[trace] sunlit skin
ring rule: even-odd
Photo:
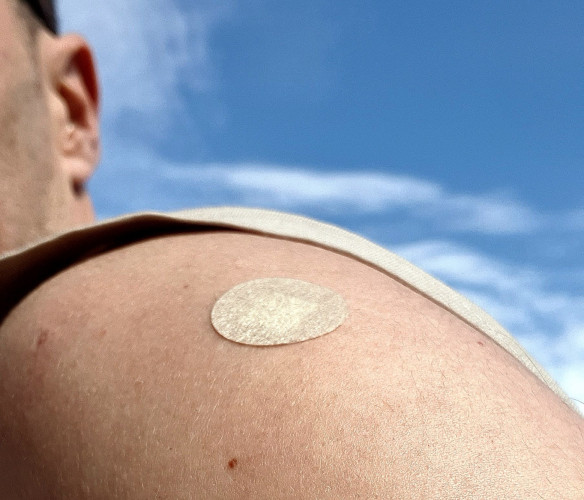
[[[94,217],[91,201],[84,187],[98,160],[97,88],[90,53],[83,39],[74,35],[58,38],[44,30],[40,31],[34,46],[30,47],[23,24],[17,19],[12,0],[0,0],[0,252],[10,250],[71,227],[92,222]]]
[[[364,498],[552,498],[581,499],[584,488],[584,420],[508,353],[482,333],[402,283],[350,257],[300,242],[232,231],[203,231],[146,239],[86,259],[43,282],[0,320],[0,498],[42,499],[127,498],[315,499]],[[98,161],[98,92],[91,54],[82,37],[40,34],[33,48],[38,62],[30,58],[11,1],[0,0],[0,244],[3,252],[94,219],[89,198],[83,187]],[[342,295],[350,313],[336,331],[308,341],[283,346],[255,347],[226,340],[215,332],[209,319],[214,302],[226,291],[243,282],[268,277],[283,277],[313,282]]]

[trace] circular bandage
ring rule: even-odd
[[[348,316],[348,310],[344,299],[337,293],[327,288],[301,280],[282,278],[266,278],[249,281],[238,285],[228,291],[216,302],[211,314],[212,323],[216,331],[225,338],[240,343],[259,346],[277,345],[295,343],[315,338],[331,332],[340,326]]]

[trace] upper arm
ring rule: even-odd
[[[151,239],[94,258],[63,272],[36,290],[15,309],[0,329],[0,464],[15,463],[13,474],[33,489],[35,481],[65,497],[96,496],[137,497],[306,498],[433,496],[503,496],[512,491],[527,497],[545,488],[553,497],[582,487],[582,421],[503,349],[440,307],[382,273],[348,257],[302,243],[229,232],[212,232]],[[262,277],[288,277],[321,284],[345,297],[350,315],[336,331],[309,341],[284,346],[256,347],[229,342],[214,331],[209,317],[215,301],[235,284]]]

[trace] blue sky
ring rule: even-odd
[[[199,206],[229,204],[270,207],[304,214],[345,226],[399,253],[463,293],[487,310],[526,345],[573,397],[584,401],[584,206],[582,165],[584,158],[584,3],[573,1],[469,1],[307,0],[100,0],[60,0],[63,29],[82,32],[95,48],[103,89],[103,161],[90,187],[101,218],[139,210],[171,210]]]

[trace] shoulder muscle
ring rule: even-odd
[[[14,310],[0,330],[1,407],[10,407],[0,424],[15,441],[4,449],[17,449],[16,436],[39,450],[32,464],[22,455],[21,466],[40,482],[72,497],[84,493],[125,496],[140,486],[151,496],[160,491],[172,498],[207,497],[273,497],[318,498],[392,496],[407,497],[414,487],[421,497],[439,489],[456,497],[472,491],[479,497],[519,490],[527,495],[548,485],[541,470],[555,466],[544,451],[561,439],[567,464],[581,453],[583,443],[575,439],[578,420],[520,364],[484,336],[423,297],[380,272],[350,258],[311,245],[260,236],[228,232],[213,232],[158,238],[137,243],[77,264],[41,286]],[[213,330],[210,311],[219,297],[234,286],[255,278],[294,278],[321,285],[341,295],[349,306],[349,316],[335,332],[300,343],[269,347],[248,346],[226,340]],[[561,474],[573,481],[578,470],[564,463]],[[533,449],[542,451],[541,465],[533,466]],[[554,409],[541,417],[540,406]]]

